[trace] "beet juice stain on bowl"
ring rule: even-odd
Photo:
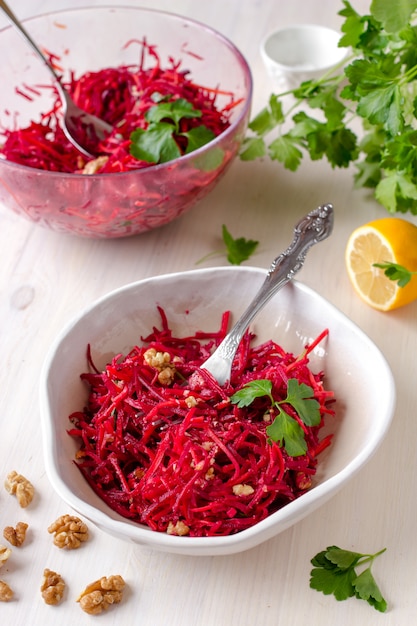
[[[105,158],[89,164],[61,139],[54,145],[44,140],[50,137],[49,122],[56,123],[56,95],[46,71],[11,26],[0,32],[0,48],[3,60],[0,75],[4,87],[1,129],[31,128],[28,132],[10,137],[6,152],[20,163],[0,158],[0,199],[8,208],[45,227],[86,237],[105,238],[129,236],[161,226],[180,216],[211,190],[227,170],[238,151],[247,127],[252,91],[251,73],[245,59],[230,41],[205,25],[168,13],[131,7],[100,7],[57,12],[26,20],[25,27],[48,52],[52,61],[62,71],[63,81],[81,100],[77,103],[115,125],[125,112],[122,105],[138,96],[135,107],[144,106],[136,130],[134,112],[119,128],[119,134],[125,131],[126,139],[122,147],[114,137]],[[156,156],[147,133],[142,133],[144,125],[155,134],[165,132],[165,140],[171,160],[166,160],[166,150]],[[100,94],[109,82],[111,76],[120,82],[108,101],[89,89],[97,82]],[[131,130],[136,131],[136,157],[130,153],[130,135]],[[146,97],[143,104],[139,98],[145,74],[148,78]],[[141,162],[147,151],[155,164]],[[18,157],[20,139],[27,156]],[[73,41],[83,41],[83,46],[75,46]],[[127,75],[135,85],[127,85]],[[167,134],[166,117],[171,125]],[[156,85],[152,93],[152,76]],[[46,147],[42,155],[39,145]],[[55,158],[51,167],[51,151]],[[28,150],[32,138],[35,144]],[[52,167],[55,171],[40,168]]]

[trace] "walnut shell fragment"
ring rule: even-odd
[[[51,605],[57,605],[62,600],[65,589],[65,583],[61,575],[49,569],[45,568],[44,571],[42,583],[40,589],[43,598],[46,604]]]
[[[111,605],[120,603],[122,599],[125,586],[125,582],[121,575],[112,575],[108,577],[103,577],[87,586],[77,599],[81,607],[86,613],[94,615],[99,614],[110,607]]]
[[[66,514],[61,516],[47,528],[50,534],[54,534],[54,543],[58,548],[74,549],[79,548],[82,542],[88,541],[88,527],[81,519],[76,516]]]
[[[22,475],[17,473],[16,471],[12,471],[7,476],[4,485],[7,491],[11,494],[16,496],[19,503],[22,508],[27,507],[32,501],[34,494],[34,487],[30,481]]]

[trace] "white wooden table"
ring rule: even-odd
[[[417,455],[415,451],[417,439],[416,401],[417,303],[387,315],[368,308],[354,295],[345,271],[343,255],[347,237],[356,226],[387,213],[363,192],[353,190],[353,171],[332,171],[326,164],[305,162],[298,172],[292,174],[269,162],[244,163],[237,160],[219,186],[189,214],[159,230],[125,240],[93,241],[57,234],[36,226],[0,207],[0,356],[0,528],[23,520],[30,524],[27,542],[14,553],[0,574],[15,589],[15,600],[0,604],[0,623],[21,626],[70,626],[92,623],[155,626],[349,626],[353,624],[408,626],[416,623],[417,569],[416,497]],[[336,212],[335,228],[324,255],[321,248],[313,249],[299,279],[321,293],[360,326],[382,350],[391,365],[397,384],[398,406],[391,430],[374,457],[340,494],[298,525],[251,551],[234,556],[191,558],[157,553],[126,544],[91,527],[92,539],[77,552],[57,551],[46,528],[60,513],[71,512],[53,491],[45,475],[38,407],[38,376],[44,355],[55,335],[80,308],[122,284],[151,275],[194,268],[197,260],[221,246],[221,226],[224,222],[233,234],[259,240],[259,250],[249,263],[267,268],[275,255],[287,244],[295,221],[308,210],[324,202],[333,202]],[[342,20],[336,13],[342,6],[335,0],[209,0],[141,0],[142,6],[164,9],[190,16],[213,26],[236,43],[250,63],[254,78],[253,113],[266,104],[271,88],[259,55],[259,42],[272,27],[299,22],[315,22],[338,28]],[[387,547],[386,553],[375,562],[373,571],[390,605],[384,616],[356,598],[340,603],[309,588],[310,557],[330,544],[368,553]],[[84,614],[74,600],[88,582],[111,572],[123,574],[129,589],[123,604],[97,618]],[[6,475],[14,469],[30,478],[38,491],[33,504],[23,511],[1,486]],[[41,599],[39,588],[45,566],[61,572],[70,587],[65,600],[59,607],[48,607]],[[51,10],[85,5],[84,0],[15,0],[12,7],[18,16],[24,17]],[[367,10],[368,1],[356,0],[354,4],[360,12]],[[222,256],[205,264],[227,264]],[[101,0],[96,4],[118,4]]]

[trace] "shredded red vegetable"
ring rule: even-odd
[[[173,99],[184,98],[203,114],[199,119],[182,119],[182,132],[188,131],[198,123],[205,126],[218,136],[230,125],[229,112],[237,103],[233,98],[233,94],[207,88],[193,82],[187,70],[181,69],[181,61],[170,59],[167,67],[162,67],[156,49],[144,40],[133,40],[125,45],[139,44],[141,50],[137,65],[124,65],[83,74],[77,78],[72,72],[68,83],[63,83],[79,106],[114,126],[114,132],[100,144],[100,157],[89,162],[67,139],[60,126],[61,102],[55,87],[46,85],[25,86],[16,91],[24,98],[32,100],[44,89],[52,90],[56,100],[50,110],[42,114],[40,121],[33,121],[25,128],[0,129],[5,138],[0,153],[8,160],[34,168],[69,173],[100,173],[121,172],[152,166],[149,162],[139,160],[129,154],[130,134],[138,128],[146,128],[148,123],[145,118],[146,111],[155,104],[152,95],[159,94],[164,97],[169,96]],[[216,100],[220,93],[229,97],[229,104],[217,109]],[[51,54],[51,61],[56,66],[57,58]],[[148,68],[149,58],[154,64]]]
[[[81,442],[75,462],[95,492],[114,510],[125,517],[147,525],[156,531],[193,537],[230,535],[250,527],[311,488],[318,455],[331,443],[331,436],[319,437],[326,415],[332,415],[333,393],[323,387],[323,372],[314,375],[309,368],[309,353],[329,332],[325,331],[298,358],[272,341],[253,347],[253,335],[248,332],[240,344],[234,363],[230,382],[221,388],[210,374],[199,367],[227,333],[229,312],[223,315],[221,327],[217,333],[196,332],[194,336],[180,338],[173,336],[163,310],[159,308],[162,329],[156,328],[125,356],[118,353],[102,372],[95,368],[88,347],[88,361],[93,371],[80,375],[90,388],[88,402],[84,410],[70,415],[72,426],[68,433]],[[320,407],[321,423],[316,427],[304,427],[308,453],[291,458],[278,443],[269,440],[265,430],[269,422],[264,419],[267,408],[263,397],[248,407],[238,408],[229,398],[247,382],[256,379],[268,379],[272,381],[274,399],[286,398],[287,382],[290,377],[311,386]]]

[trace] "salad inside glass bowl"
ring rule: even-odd
[[[229,168],[244,138],[249,118],[252,93],[251,71],[242,54],[230,41],[206,25],[170,13],[133,7],[114,7],[109,6],[60,11],[25,20],[26,28],[51,61],[80,107],[105,119],[115,128],[106,142],[99,157],[89,161],[67,141],[59,125],[60,103],[48,71],[16,30],[10,27],[0,30],[2,102],[0,109],[0,129],[4,143],[0,157],[0,203],[40,225],[60,231],[93,238],[122,237],[139,233],[167,224],[187,211],[199,200],[208,194]]]

